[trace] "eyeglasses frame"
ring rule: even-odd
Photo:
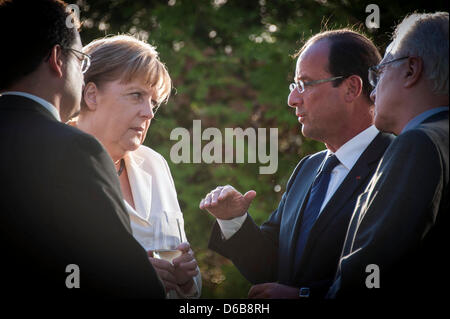
[[[305,91],[305,87],[308,86],[316,85],[317,84],[329,82],[344,78],[347,76],[336,76],[334,77],[333,77],[325,79],[315,80],[307,82],[302,82],[304,81],[300,80],[297,82],[291,83],[289,86],[290,92],[291,92],[295,89],[297,89],[297,91],[300,95],[301,94]],[[301,90],[300,88],[301,86]]]
[[[392,63],[400,61],[408,58],[411,56],[406,56],[398,58],[385,62],[381,63],[377,65],[369,67],[368,72],[368,76],[369,82],[374,89],[375,89],[379,81],[379,73],[381,68]],[[374,79],[375,76],[376,82]]]
[[[83,62],[82,63],[82,72],[83,74],[86,73],[89,68],[91,64],[91,59],[92,57],[90,55],[75,49],[69,47],[61,46],[62,49],[67,50],[81,54],[83,57],[83,59],[79,61]],[[84,65],[87,65],[87,68],[86,66],[84,70]],[[79,59],[78,55],[77,58]],[[85,63],[87,64],[84,64]]]

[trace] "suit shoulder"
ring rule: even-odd
[[[441,166],[442,161],[447,162],[448,154],[448,134],[446,143],[438,143],[434,140],[422,129],[413,129],[399,135],[392,143],[386,151],[384,158],[385,165],[393,161],[399,161],[402,163],[403,167],[409,163],[409,165],[414,165],[423,169],[423,167],[434,168]]]
[[[93,136],[74,127],[70,126],[69,125],[67,132],[67,134],[73,141],[78,146],[87,151],[97,154],[106,152],[106,151],[100,142]]]
[[[62,123],[56,123],[59,124],[57,136],[54,137],[55,149],[61,150],[63,156],[67,159],[83,158],[87,156],[95,156],[97,159],[102,158],[101,160],[110,159],[108,153],[99,141],[95,137],[76,128]]]
[[[424,123],[419,126],[416,130],[421,131],[429,137],[433,142],[441,147],[448,147],[449,141],[448,136],[449,138],[449,125],[448,118],[439,121],[433,122]]]
[[[54,134],[56,141],[54,142],[58,142],[66,144],[72,142],[78,143],[82,145],[86,145],[87,147],[91,147],[94,149],[103,149],[103,148],[99,141],[93,136],[87,133],[82,131],[75,127],[59,122],[54,122],[54,130],[58,131],[58,134]]]
[[[434,145],[434,143],[429,133],[425,129],[421,128],[417,128],[415,129],[409,130],[397,136],[394,144],[392,145],[396,147],[409,148],[413,148],[417,149],[423,147]]]

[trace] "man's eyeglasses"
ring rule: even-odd
[[[391,63],[395,62],[409,58],[409,56],[404,56],[406,57],[397,58],[387,62],[381,63],[375,66],[371,66],[369,69],[369,82],[372,86],[374,88],[376,87],[380,77],[381,73],[381,69],[385,66]]]
[[[91,62],[91,56],[78,50],[72,48],[66,47],[62,47],[63,49],[71,51],[82,55],[81,59],[76,53],[75,55],[81,62],[81,70],[83,74],[89,69]]]
[[[289,89],[291,93],[294,89],[297,89],[298,93],[302,93],[305,91],[305,87],[327,82],[329,82],[343,78],[345,78],[345,76],[336,76],[338,77],[333,77],[325,79],[317,80],[307,82],[303,82],[301,79],[300,81],[289,84]]]

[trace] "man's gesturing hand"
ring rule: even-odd
[[[230,185],[219,186],[208,194],[206,196],[199,204],[200,209],[206,209],[211,214],[217,218],[227,220],[244,215],[247,211],[252,201],[256,197],[256,192],[252,190],[249,191],[243,195]]]

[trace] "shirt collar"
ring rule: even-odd
[[[379,131],[374,125],[372,125],[348,141],[343,145],[334,153],[339,160],[342,165],[350,171],[361,155],[372,141],[378,135]],[[333,153],[330,150],[328,155]]]
[[[144,157],[137,155],[137,150],[135,151],[131,151],[127,153],[124,157],[124,159],[126,163],[129,162],[138,167],[141,167],[144,161],[145,161]],[[138,147],[142,147],[142,145]]]
[[[438,113],[449,110],[449,106],[440,106],[442,107],[437,107],[426,111],[418,115],[408,122],[408,124],[403,128],[404,129],[400,132],[403,133],[416,127],[426,120],[428,118]]]
[[[25,97],[33,100],[48,110],[57,120],[61,122],[61,119],[58,111],[55,106],[50,103],[47,101],[39,97],[32,94],[23,92],[15,91],[9,91],[1,94],[2,95],[16,95]]]

